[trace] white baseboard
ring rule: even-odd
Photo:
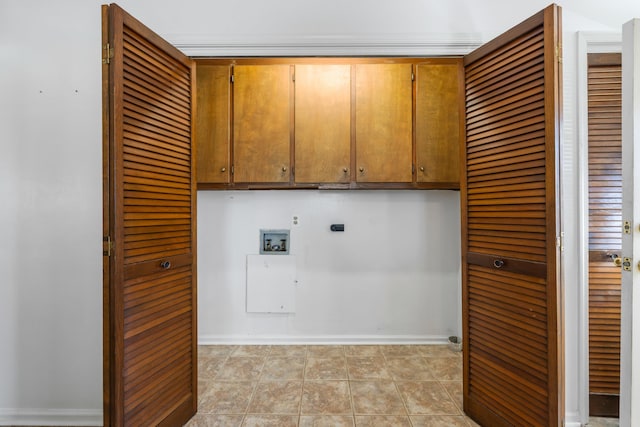
[[[246,345],[306,345],[323,344],[327,345],[332,344],[342,345],[351,344],[371,344],[375,345],[408,344],[446,344],[448,341],[448,336],[434,336],[420,335],[394,336],[360,335],[355,336],[335,335],[300,336],[262,335],[258,336],[246,335],[203,335],[198,338],[198,345],[218,345],[223,344]]]
[[[583,425],[580,420],[580,414],[577,412],[573,412],[569,413],[565,413],[565,420],[564,427],[582,427]]]
[[[4,408],[0,408],[0,426],[103,426],[103,415],[102,410],[68,409],[58,409]]]

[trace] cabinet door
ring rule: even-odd
[[[361,182],[412,182],[412,64],[356,64],[356,181]]]
[[[351,65],[295,65],[295,181],[301,183],[330,183],[350,181],[351,102]]]
[[[461,77],[461,64],[459,60],[451,60],[446,63],[417,64],[416,75],[416,122],[415,126],[416,138],[416,183],[439,183],[459,186],[460,131]]]
[[[216,65],[198,64],[196,68],[196,102],[198,107],[196,113],[195,137],[197,164],[197,183],[228,183],[230,175],[230,87],[230,65]]]
[[[290,91],[290,65],[243,65],[234,67],[234,126],[234,181],[244,183],[285,183],[290,181],[291,100]]]

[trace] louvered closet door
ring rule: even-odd
[[[189,59],[114,4],[103,9],[103,16],[108,15],[108,39],[114,54],[108,66],[108,154],[105,170],[105,188],[109,195],[107,210],[109,233],[114,244],[108,259],[110,280],[105,290],[105,426],[182,425],[194,414],[197,406],[196,385],[195,185],[192,167],[194,160],[192,149],[192,65]]]
[[[622,147],[621,143],[622,87],[621,54],[588,54],[588,108],[589,178],[589,372],[590,416],[618,416],[620,384],[621,282],[621,267],[614,264],[614,258],[621,256],[622,233]]]
[[[561,295],[559,289],[556,238],[559,234],[557,216],[558,184],[557,180],[560,114],[560,62],[556,56],[556,48],[559,44],[560,9],[553,5],[465,57],[466,99],[466,143],[461,193],[463,212],[464,405],[465,411],[483,426],[559,426],[564,413],[562,387]]]

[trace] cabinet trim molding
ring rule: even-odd
[[[408,56],[465,55],[482,44],[484,38],[478,33],[426,33],[422,34],[390,34],[386,35],[374,34],[356,36],[352,35],[292,35],[287,37],[275,35],[227,38],[218,35],[208,38],[196,37],[184,34],[165,35],[168,40],[185,54],[192,57],[250,56],[351,56],[358,55],[373,56],[377,55]]]

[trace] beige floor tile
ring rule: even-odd
[[[299,414],[302,391],[302,381],[267,381],[258,383],[248,408],[247,412],[253,414]]]
[[[271,345],[271,352],[268,354],[273,357],[306,357],[307,353],[307,345]]]
[[[345,415],[344,416],[336,415],[304,415],[300,416],[299,425],[301,427],[352,427],[355,425],[353,416],[349,416]]]
[[[244,416],[242,415],[230,415],[208,414],[203,414],[197,413],[184,427],[240,427]]]
[[[414,427],[469,427],[466,417],[462,416],[411,416],[411,422]]]
[[[354,414],[374,414],[397,415],[406,415],[406,410],[394,383],[391,381],[351,381],[350,386],[354,409]]]
[[[417,346],[422,356],[429,357],[441,357],[460,358],[462,353],[460,352],[455,352],[449,349],[449,347],[445,344],[443,345],[421,345]]]
[[[230,356],[235,357],[265,357],[269,355],[271,350],[271,345],[238,345],[235,349]]]
[[[423,381],[434,380],[436,379],[425,361],[425,358],[421,357],[390,357],[386,359],[387,363],[386,365],[394,380],[408,380]]]
[[[261,380],[290,380],[303,379],[305,360],[303,356],[295,357],[275,357],[271,356],[266,359],[263,369],[262,368]]]
[[[303,388],[303,393],[301,407],[301,415],[327,414],[338,415],[347,414],[351,414],[352,412],[348,381],[305,381]]]
[[[311,380],[335,380],[348,379],[347,375],[346,362],[345,358],[339,358],[335,357],[329,358],[316,358],[308,357],[306,364],[304,378]]]
[[[219,370],[215,380],[236,381],[250,381],[257,380],[259,377],[264,364],[264,359],[257,357],[229,357]]]
[[[210,379],[207,379],[199,378],[198,381],[197,391],[199,402],[202,400],[203,396],[207,395],[211,389],[214,383],[214,381]]]
[[[405,427],[403,426],[411,427],[411,423],[408,416],[379,415],[372,416],[356,416],[356,426],[359,427]]]
[[[344,351],[346,356],[367,357],[381,357],[382,353],[381,349],[379,345],[344,345]]]
[[[199,403],[198,412],[203,413],[230,414],[244,414],[248,406],[255,387],[255,383],[249,382],[214,382],[211,386],[211,388],[207,394],[203,396]]]
[[[243,427],[297,427],[298,423],[298,416],[276,415],[246,415],[242,424]]]
[[[398,389],[410,415],[462,415],[451,398],[442,385],[436,381],[425,381],[421,382],[413,381],[397,382]]]
[[[198,357],[225,357],[231,354],[235,350],[236,346],[230,345],[202,345],[198,347]]]
[[[204,379],[214,379],[219,371],[220,367],[222,366],[226,359],[226,357],[200,357],[198,360],[198,377]]]
[[[347,364],[349,379],[353,380],[376,379],[391,379],[391,375],[386,366],[386,362],[384,358],[380,356],[376,357],[351,357],[347,356]]]
[[[592,417],[591,417],[589,419],[589,427],[618,427],[619,425],[619,419],[617,418]]]
[[[455,358],[441,357],[432,357],[430,358],[425,358],[428,367],[435,379],[446,381],[462,381],[462,374],[463,376],[461,361]]]
[[[415,345],[385,345],[380,347],[385,357],[410,357],[421,356],[420,349]]]
[[[440,381],[441,385],[443,386],[458,408],[462,414],[463,411],[463,386],[462,381]]]
[[[307,348],[307,356],[310,358],[321,358],[340,357],[344,357],[344,347],[341,345],[308,345]]]

